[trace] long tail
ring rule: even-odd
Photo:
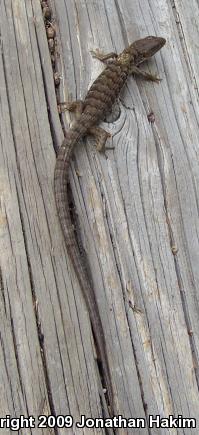
[[[90,284],[86,270],[83,261],[81,261],[81,257],[75,236],[70,214],[67,193],[67,182],[68,168],[72,152],[75,145],[85,133],[79,128],[72,128],[69,132],[67,137],[64,140],[59,150],[56,162],[54,177],[54,183],[55,197],[58,214],[63,232],[68,253],[70,257],[81,287],[89,313],[90,318],[97,347],[102,362],[102,366],[104,371],[110,405],[113,406],[113,400],[112,387],[108,362],[106,347],[106,342],[94,292]]]

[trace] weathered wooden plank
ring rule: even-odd
[[[17,43],[14,32],[11,3],[0,3],[1,46],[0,67],[1,93],[0,120],[1,142],[1,164],[0,168],[1,202],[0,234],[1,246],[0,252],[1,290],[1,359],[0,363],[1,403],[1,418],[7,415],[16,416],[31,414],[36,416],[42,411],[49,412],[49,403],[39,342],[33,300],[33,295],[31,291],[31,278],[24,228],[24,221],[21,211],[23,196],[21,181],[23,174],[19,171],[18,160],[26,160],[25,151],[20,156],[20,141],[25,133],[24,129],[28,127],[24,121],[25,111],[23,106],[23,98],[22,83],[19,79],[20,75],[19,66],[17,62]],[[28,145],[23,137],[24,146]],[[27,429],[27,434],[33,433]],[[14,111],[18,109],[18,113]]]
[[[53,177],[55,158],[47,110],[44,86],[50,88],[45,92],[49,96],[52,92],[51,109],[57,117],[51,117],[56,138],[61,138],[62,133],[58,115],[52,82],[52,73],[49,57],[43,20],[39,1],[17,1],[1,2],[0,20],[2,40],[1,75],[1,223],[1,271],[3,295],[1,302],[2,318],[2,349],[9,349],[2,354],[2,401],[1,416],[8,414],[15,416],[22,414],[71,414],[75,420],[80,419],[80,412],[94,417],[102,414],[99,393],[98,379],[93,354],[93,346],[90,327],[86,310],[82,304],[82,298],[74,274],[69,271],[63,239],[56,215],[53,188]],[[56,433],[68,433],[68,429],[59,429]],[[85,335],[80,331],[79,324],[83,325]],[[48,78],[45,62],[49,66]]]
[[[104,51],[121,50],[126,44],[140,36],[157,33],[167,38],[167,47],[150,62],[150,70],[157,70],[163,80],[159,86],[131,80],[125,88],[120,106],[120,115],[113,125],[106,126],[114,135],[115,151],[107,151],[107,158],[98,154],[90,145],[85,150],[80,147],[76,151],[71,180],[86,252],[88,256],[97,297],[110,351],[109,357],[116,392],[118,409],[126,415],[142,416],[139,398],[139,386],[142,393],[142,399],[147,404],[146,415],[152,413],[164,416],[181,414],[186,417],[198,417],[198,396],[197,375],[192,349],[197,359],[197,337],[190,336],[189,331],[193,327],[197,332],[198,320],[197,287],[198,277],[197,186],[198,161],[195,157],[198,149],[198,106],[193,82],[186,65],[186,58],[182,52],[183,45],[176,28],[174,11],[165,0],[158,3],[143,1],[141,8],[139,2],[122,1],[116,6],[116,2],[61,2],[55,4],[61,39],[65,85],[61,99],[67,99],[66,90],[72,93],[71,99],[83,97],[89,85],[103,67],[89,56],[89,50],[98,47]],[[154,111],[155,123],[150,125],[146,116]],[[190,95],[194,99],[195,111],[190,103]],[[183,5],[182,13],[186,14],[186,4]],[[76,168],[82,176],[76,175]],[[190,55],[195,55],[193,48]]]
[[[98,47],[105,51],[120,51],[132,40],[148,34],[159,34],[167,38],[167,45],[145,68],[158,73],[163,79],[160,86],[130,78],[112,115],[114,121],[103,125],[114,135],[110,142],[116,148],[106,151],[106,156],[97,154],[92,140],[78,146],[71,167],[70,179],[83,243],[89,263],[97,299],[109,349],[109,360],[115,395],[115,413],[130,417],[147,417],[151,413],[165,418],[170,414],[198,418],[198,256],[198,105],[196,84],[198,79],[196,4],[176,1],[173,8],[167,1],[119,1],[54,0],[50,2],[57,34],[57,66],[61,75],[60,100],[83,98],[90,84],[103,68],[98,61],[91,58],[89,50]],[[63,136],[58,116],[50,60],[39,1],[4,0],[0,5],[0,21],[2,40],[2,52],[0,68],[1,98],[0,128],[1,134],[1,271],[3,292],[1,296],[1,354],[0,359],[2,394],[0,405],[1,415],[37,414],[42,413],[71,414],[76,421],[82,413],[89,417],[103,415],[99,396],[103,398],[94,357],[94,349],[87,312],[77,281],[67,256],[55,209],[53,190],[53,172],[55,160],[52,138],[57,145]],[[139,434],[197,433],[197,429],[146,429],[136,429]],[[64,125],[68,127],[68,114],[63,117]],[[69,429],[59,429],[57,433],[68,433]],[[149,113],[154,121],[151,125],[148,118]],[[179,21],[183,31],[179,35]],[[74,426],[70,433],[77,432]]]
[[[101,234],[103,229],[102,225],[103,221],[102,210],[94,178],[95,170],[92,174],[89,163],[85,154],[80,151],[81,162],[77,164],[78,173],[82,174],[81,178],[76,177],[75,181],[78,191],[78,197],[81,197],[81,191],[86,200],[85,206],[81,201],[79,212],[80,220],[80,226],[86,230],[86,251],[90,250],[91,262],[91,271],[96,281],[96,297],[100,307],[100,311],[105,328],[108,345],[110,361],[115,382],[116,408],[116,413],[121,413],[127,416],[135,416],[144,417],[144,413],[133,354],[124,308],[121,286],[119,282],[116,268],[114,264],[114,258],[110,249],[106,231]],[[86,34],[91,35],[94,30],[90,26],[88,18],[84,13],[85,7],[84,3],[60,2],[59,4],[55,3],[58,20],[58,27],[61,33],[63,28],[63,38],[60,45],[63,47],[63,57],[65,52],[68,53],[76,46],[79,40],[84,40],[87,53],[85,63],[88,69],[88,56],[90,65],[92,61],[88,51],[92,46],[88,47]],[[70,23],[74,23],[77,17],[83,17],[84,27],[79,18],[78,26],[83,32],[81,36],[72,32],[72,28],[68,30],[72,37],[70,41],[66,36],[66,29],[67,16],[70,16]],[[82,70],[86,72],[85,76],[77,77],[80,73],[78,67],[75,80],[82,88],[79,95],[81,98],[83,90],[85,91],[88,86],[87,72],[83,66]],[[120,331],[123,335],[118,338],[114,316],[119,316],[116,310],[120,310],[121,324]],[[106,269],[105,283],[103,281],[104,277],[101,276],[98,260],[98,255],[100,255]],[[117,299],[110,301],[111,293],[114,287],[120,291],[117,295]],[[79,65],[80,59],[80,54],[74,51],[73,56],[74,61]],[[93,236],[92,231],[95,227],[97,241],[92,240]],[[66,79],[73,81],[74,74],[66,75]],[[114,313],[111,326],[109,320],[112,309]],[[104,284],[107,284],[108,295],[103,288]],[[84,183],[84,172],[87,178],[86,183]],[[70,82],[64,89],[70,89]],[[99,10],[97,5],[97,12],[101,11],[101,2]],[[68,68],[71,64],[64,61]],[[125,354],[125,365],[124,367],[123,354]],[[80,61],[84,62],[83,55]],[[134,391],[134,396],[129,392]],[[68,97],[63,96],[62,100]],[[90,4],[92,9],[93,3]],[[87,215],[89,209],[89,217]],[[75,57],[77,53],[77,60]]]

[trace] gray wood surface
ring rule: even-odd
[[[98,47],[105,52],[120,51],[135,39],[154,33],[167,39],[166,45],[144,68],[158,74],[162,79],[159,85],[130,78],[125,86],[109,120],[101,124],[113,135],[107,145],[115,147],[104,155],[97,153],[93,139],[86,139],[77,146],[71,163],[70,180],[82,242],[90,270],[108,345],[108,355],[114,391],[115,413],[125,417],[146,418],[151,414],[167,417],[171,415],[196,418],[199,426],[198,362],[199,338],[199,241],[198,232],[199,176],[198,37],[198,2],[141,0],[53,0],[49,2],[53,12],[52,24],[56,31],[57,68],[61,78],[60,88],[55,92],[52,69],[41,8],[40,0],[0,0],[0,24],[1,44],[0,67],[0,261],[1,284],[0,303],[1,318],[0,327],[1,346],[0,359],[0,416],[7,416],[50,414],[73,415],[73,428],[23,429],[20,434],[107,433],[104,429],[76,429],[75,424],[83,413],[88,417],[100,417],[109,413],[101,383],[89,319],[80,288],[67,255],[56,211],[53,190],[53,174],[55,162],[54,147],[59,146],[64,136],[57,108],[56,93],[59,101],[84,98],[87,89],[104,67],[99,61],[91,57],[90,50]],[[144,429],[118,429],[109,433],[163,434],[198,434],[198,429],[146,428]],[[61,117],[64,128],[68,128],[71,121],[69,114],[65,112]],[[150,123],[147,116],[154,113],[154,122]],[[3,428],[1,433],[13,433]]]

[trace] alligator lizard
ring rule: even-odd
[[[93,52],[94,56],[105,63],[108,61],[106,68],[93,83],[86,96],[84,101],[71,102],[66,106],[68,110],[77,112],[78,118],[67,133],[59,150],[56,162],[54,180],[55,196],[58,214],[63,232],[68,253],[73,265],[78,278],[86,302],[97,347],[100,356],[105,377],[109,400],[111,405],[113,404],[113,390],[110,375],[110,370],[108,362],[106,341],[98,308],[95,296],[88,278],[85,267],[82,261],[78,247],[71,219],[67,195],[68,168],[74,147],[81,138],[88,134],[92,134],[96,139],[97,149],[104,150],[106,139],[111,135],[97,125],[110,110],[126,80],[129,75],[133,73],[143,77],[147,80],[158,81],[157,77],[141,70],[138,67],[142,62],[148,59],[161,49],[166,42],[164,38],[149,36],[133,43],[119,55],[115,53],[103,54],[98,51]]]

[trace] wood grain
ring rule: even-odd
[[[198,418],[198,337],[199,323],[198,290],[199,277],[198,214],[198,146],[199,140],[198,117],[198,49],[197,2],[176,1],[172,6],[167,0],[139,1],[51,0],[57,38],[57,67],[61,76],[60,101],[84,97],[89,86],[103,68],[99,61],[92,59],[89,50],[99,48],[104,52],[120,51],[133,40],[152,34],[165,37],[168,44],[143,68],[162,77],[159,85],[131,78],[124,88],[112,118],[114,122],[101,124],[112,134],[110,144],[115,150],[106,150],[106,156],[97,153],[91,138],[78,145],[71,165],[70,180],[83,246],[85,250],[109,350],[110,369],[115,390],[115,413],[128,417],[147,417],[151,413],[166,418],[169,414]],[[1,54],[0,59],[1,106],[0,115],[0,189],[1,195],[0,226],[1,308],[1,332],[0,375],[2,390],[0,405],[1,415],[72,414],[75,422],[83,414],[92,417],[102,416],[103,408],[108,413],[103,395],[88,316],[76,277],[67,256],[56,213],[53,189],[53,175],[55,160],[54,146],[60,144],[63,136],[56,105],[53,77],[40,4],[38,0],[5,0],[0,3]],[[196,434],[198,429],[146,429],[136,429],[137,434]],[[66,129],[69,123],[69,114],[61,116]],[[70,433],[67,429],[56,429],[58,434]],[[95,429],[89,429],[90,433],[106,433]],[[71,433],[88,433],[76,430],[74,425]],[[133,433],[129,430],[116,433]]]

